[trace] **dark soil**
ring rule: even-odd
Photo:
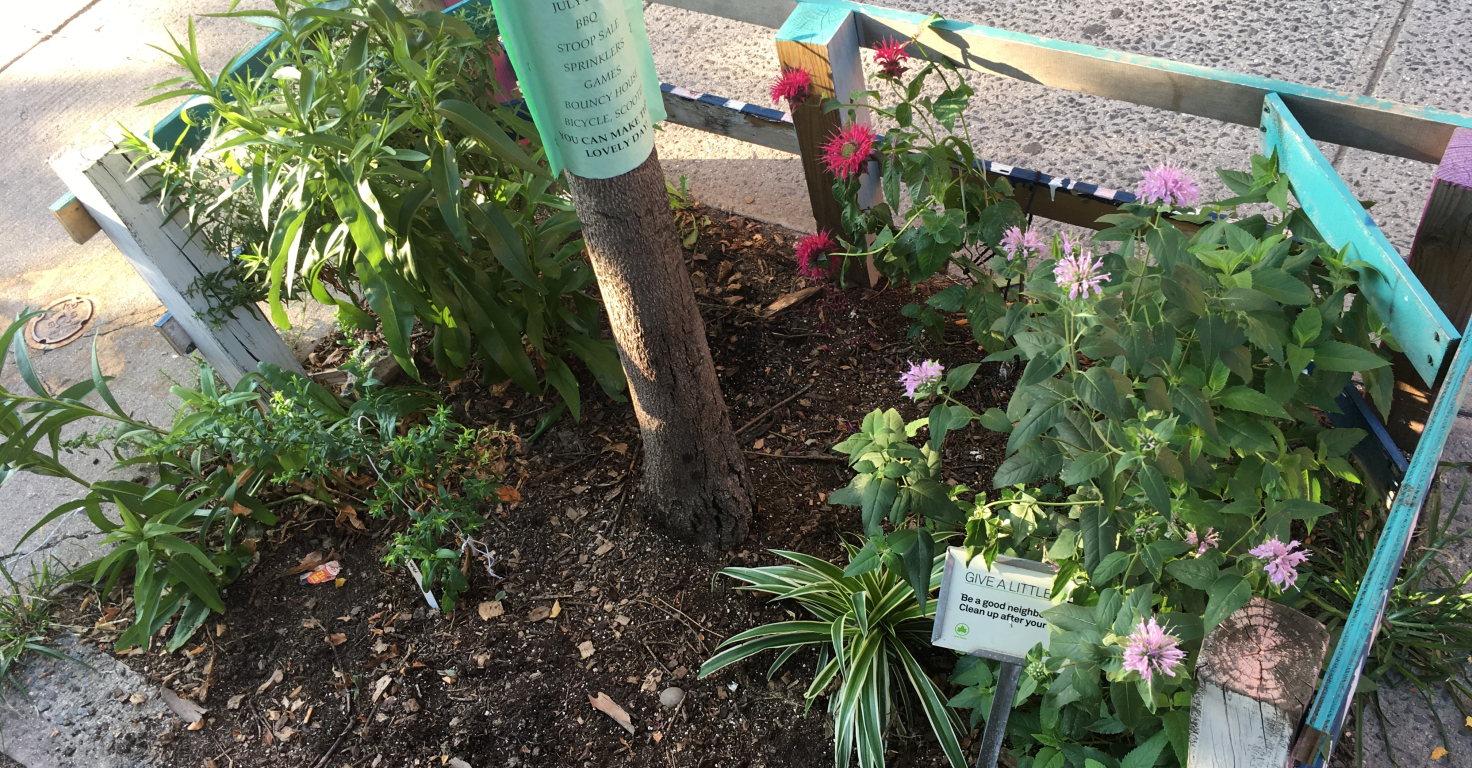
[[[124,656],[129,666],[210,708],[203,728],[162,738],[168,764],[180,766],[460,766],[609,766],[728,768],[832,765],[832,731],[824,697],[806,714],[802,697],[814,669],[811,653],[800,654],[769,683],[770,653],[700,681],[694,672],[724,638],[758,624],[790,618],[789,607],[733,590],[721,567],[777,563],[769,549],[791,549],[835,559],[840,537],[858,530],[857,511],[824,503],[852,474],[831,450],[871,409],[896,407],[909,419],[923,415],[894,381],[907,361],[934,357],[949,367],[981,358],[967,328],[951,326],[944,344],[925,338],[909,340],[900,308],[941,288],[824,291],[768,318],[762,310],[779,297],[811,285],[795,273],[790,255],[798,234],[706,210],[714,222],[703,229],[689,264],[727,403],[747,457],[759,504],[747,543],[737,551],[710,553],[670,542],[631,516],[628,499],[639,476],[639,435],[630,405],[605,401],[589,404],[580,423],[565,418],[509,460],[507,484],[518,488],[522,501],[485,510],[493,522],[481,535],[497,557],[493,579],[481,559],[466,562],[473,587],[449,616],[429,610],[406,570],[386,571],[380,563],[386,527],[360,534],[336,528],[329,514],[305,511],[270,532],[252,569],[227,590],[228,613],[212,619],[185,650]],[[516,390],[461,382],[435,384],[466,425],[497,425],[527,436],[553,405]],[[1002,440],[977,426],[947,441],[946,469],[958,481],[983,489],[1002,456]],[[923,721],[892,726],[890,766],[941,766],[945,760]],[[345,583],[309,586],[284,573],[315,551],[341,561]],[[987,363],[965,395],[977,411],[1004,403],[1012,385]],[[589,704],[601,692],[623,707],[634,721],[631,734]],[[681,705],[662,708],[659,694],[673,685],[686,691]],[[938,679],[951,668],[947,651],[931,658]],[[96,630],[87,637],[110,648],[113,633]],[[101,616],[94,600],[82,617],[89,626]]]

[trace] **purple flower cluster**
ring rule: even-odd
[[[1044,247],[1042,239],[1033,229],[1025,232],[1018,227],[1014,226],[1005,231],[1000,243],[1007,261],[1012,261],[1015,257],[1025,259],[1031,256],[1040,255]]]
[[[1291,540],[1285,545],[1277,536],[1273,536],[1256,547],[1249,550],[1249,554],[1264,561],[1270,580],[1282,590],[1290,588],[1295,584],[1298,577],[1296,567],[1310,558],[1310,553],[1306,551],[1293,551],[1302,545],[1298,540]]]
[[[923,392],[938,384],[944,371],[943,366],[934,360],[926,360],[920,363],[910,363],[910,369],[899,377],[898,382],[904,385],[906,390],[906,396],[912,399],[917,398],[917,392]]]
[[[1060,260],[1054,270],[1055,280],[1059,288],[1067,291],[1069,299],[1087,298],[1091,290],[1097,295],[1102,295],[1102,284],[1109,279],[1110,274],[1102,272],[1102,261],[1095,259],[1080,247],[1078,253],[1067,255]],[[1070,251],[1068,239],[1065,235],[1065,252]]]
[[[1185,536],[1185,540],[1188,545],[1197,548],[1196,557],[1200,557],[1209,549],[1218,547],[1220,542],[1220,533],[1214,531],[1214,528],[1208,527],[1203,535],[1194,530],[1189,531]]]
[[[1135,632],[1124,639],[1123,665],[1124,669],[1137,672],[1148,682],[1156,671],[1175,678],[1175,671],[1187,654],[1178,648],[1179,641],[1176,637],[1166,634],[1153,615],[1138,626]]]
[[[1143,172],[1143,178],[1137,189],[1136,195],[1142,203],[1166,204],[1175,207],[1193,206],[1199,198],[1199,190],[1195,182],[1186,175],[1183,170],[1168,163],[1165,163]]]

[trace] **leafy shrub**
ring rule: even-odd
[[[747,630],[727,639],[698,671],[701,678],[768,649],[783,649],[767,673],[769,679],[798,651],[810,646],[818,649],[817,673],[804,695],[808,707],[834,683],[838,686],[829,699],[835,718],[835,765],[846,768],[855,749],[862,768],[885,765],[886,731],[896,704],[893,680],[903,680],[923,711],[953,767],[964,768],[968,764],[957,739],[952,712],[908,646],[924,647],[930,640],[934,607],[924,609],[897,571],[876,560],[857,559],[860,550],[845,542],[851,563],[847,569],[801,553],[782,551],[774,552],[795,564],[752,568],[725,568],[719,573],[747,583],[742,589],[774,595],[773,600],[793,599],[815,619],[778,622]],[[930,562],[927,593],[940,587],[942,558]]]
[[[901,378],[911,397],[935,399],[924,418],[906,423],[896,411],[872,413],[836,450],[847,455],[858,476],[830,501],[859,507],[869,539],[860,555],[905,568],[914,589],[940,535],[966,525],[968,550],[989,562],[1000,553],[1056,564],[1055,595],[1074,585],[1069,600],[1044,613],[1055,633],[1048,655],[1029,670],[1039,698],[1011,735],[1022,765],[1112,765],[1126,756],[1128,744],[1099,737],[1127,733],[1140,750],[1159,733],[1184,765],[1186,717],[1194,684],[1187,674],[1201,637],[1257,593],[1295,604],[1318,582],[1297,575],[1310,553],[1300,548],[1322,518],[1343,522],[1327,503],[1359,481],[1346,456],[1365,432],[1324,427],[1319,414],[1339,411],[1335,398],[1357,371],[1382,413],[1389,408],[1390,375],[1379,345],[1395,348],[1393,339],[1356,287],[1355,265],[1321,242],[1303,214],[1288,204],[1289,185],[1272,158],[1255,157],[1252,173],[1220,173],[1237,196],[1187,212],[1196,202],[1195,184],[1170,165],[1148,171],[1139,203],[1125,205],[1090,242],[1040,237],[1019,227],[1005,232],[985,279],[947,289],[928,300],[933,310],[966,312],[976,341],[992,353],[983,362],[1023,361],[1021,378],[1007,406],[978,413],[961,400],[978,364],[943,372],[935,363],[914,364]],[[994,476],[999,498],[943,483],[941,450],[948,434],[976,422],[1008,435],[1007,456]],[[1242,215],[1238,207],[1271,202],[1278,215]],[[1019,281],[1021,294],[1005,302],[996,285]],[[988,681],[953,701],[959,704],[981,700]],[[912,446],[923,427],[929,439]]]
[[[505,436],[492,430],[471,430],[452,422],[439,400],[424,390],[387,388],[372,380],[362,358],[344,367],[360,374],[356,399],[343,399],[305,378],[263,363],[260,373],[243,378],[233,389],[218,389],[211,368],[202,368],[199,389],[172,388],[183,404],[170,430],[131,418],[115,400],[93,356],[93,378],[52,395],[33,371],[20,331],[34,313],[24,313],[0,337],[0,349],[10,348],[32,396],[0,390],[0,482],[22,471],[72,480],[86,493],[50,511],[22,537],[22,542],[61,516],[82,511],[113,547],[108,554],[73,571],[71,578],[89,578],[106,592],[132,571],[134,622],[117,640],[119,649],[150,645],[153,637],[177,618],[167,649],[179,649],[213,611],[225,611],[220,592],[250,564],[265,526],[275,525],[281,505],[303,502],[336,510],[339,522],[363,529],[354,501],[379,518],[392,517],[402,503],[404,516],[386,557],[391,564],[411,560],[421,563],[426,588],[443,591],[445,610],[451,610],[468,583],[456,551],[442,549],[439,542],[452,535],[464,539],[486,522],[479,510],[499,493]],[[112,444],[117,468],[153,467],[160,476],[152,485],[116,480],[89,482],[66,468],[60,454],[74,446]],[[62,440],[61,429],[88,418],[110,425],[81,439]],[[83,401],[95,393],[109,410],[98,410]],[[103,513],[108,504],[117,511],[117,522]]]
[[[511,379],[534,394],[543,392],[542,377],[579,413],[578,385],[567,362],[581,358],[612,397],[625,386],[617,355],[601,335],[601,314],[572,206],[544,165],[535,127],[495,99],[494,24],[487,9],[472,23],[434,11],[405,15],[389,0],[357,0],[337,8],[277,0],[271,9],[229,12],[281,35],[264,64],[243,68],[238,76],[211,77],[200,65],[193,32],[169,54],[188,73],[160,84],[155,101],[186,95],[199,98],[209,123],[190,139],[200,146],[155,147],[150,137],[134,136],[123,148],[144,153],[137,168],[154,176],[163,206],[185,213],[210,244],[234,254],[231,271],[200,286],[221,301],[251,301],[264,292],[274,323],[290,328],[283,302],[302,291],[335,308],[343,325],[367,329],[378,327],[403,369],[418,377],[409,342],[415,321],[431,331],[435,366],[449,378],[459,378],[475,362],[488,382]]]

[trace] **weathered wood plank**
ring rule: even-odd
[[[669,122],[796,155],[800,150],[795,127],[787,113],[764,108],[753,109],[751,105],[706,94],[695,93],[669,84],[661,84],[663,100]]]
[[[1446,316],[1328,162],[1278,94],[1268,94],[1260,108],[1262,119],[1261,148],[1264,155],[1277,152],[1280,170],[1288,176],[1299,204],[1327,243],[1336,249],[1348,247],[1349,261],[1364,261],[1369,267],[1359,269],[1361,291],[1387,325],[1424,381],[1434,386],[1451,349],[1460,336]]]
[[[1269,93],[1278,93],[1291,106],[1312,139],[1433,163],[1439,162],[1455,127],[1472,128],[1472,116],[1453,113],[1265,78],[943,19],[932,26],[922,41],[928,48],[963,67],[1026,82],[1245,125],[1256,125],[1262,99]],[[909,38],[925,19],[924,15],[839,0],[809,0],[803,3],[845,8],[859,13],[861,41],[866,48],[891,37]],[[745,0],[655,0],[664,4],[778,28],[784,21],[776,0],[748,4]]]
[[[1188,768],[1267,768],[1287,765],[1291,743],[1301,715],[1311,699],[1330,636],[1322,624],[1292,609],[1256,596],[1205,637],[1196,667],[1198,689],[1192,700]]]
[[[68,192],[52,204],[49,208],[57,220],[75,243],[83,244],[100,231],[100,227],[73,193]]]
[[[205,297],[189,294],[189,286],[199,276],[225,268],[225,258],[204,250],[178,223],[166,220],[145,179],[132,177],[129,158],[114,152],[115,140],[88,147],[68,149],[51,160],[54,169],[182,327],[204,357],[226,382],[232,384],[257,368],[257,362],[266,361],[299,373],[303,370],[268,320],[252,307],[236,309],[233,317],[217,329],[199,315],[211,308]]]
[[[1472,315],[1472,129],[1457,128],[1435,173],[1433,183],[1409,257],[1410,267],[1455,327],[1462,327]]]
[[[813,212],[818,228],[840,235],[844,232],[841,205],[831,191],[836,180],[821,161],[823,144],[848,121],[847,110],[824,112],[820,105],[823,99],[833,97],[846,101],[851,90],[862,89],[863,77],[855,16],[845,8],[806,3],[798,6],[777,34],[776,45],[782,70],[802,69],[811,76],[812,90],[808,102],[792,105],[792,116]],[[868,109],[856,110],[855,121],[868,122]]]

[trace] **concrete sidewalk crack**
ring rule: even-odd
[[[1381,52],[1374,65],[1365,87],[1362,91],[1362,95],[1373,97],[1376,89],[1388,63],[1389,57],[1397,45],[1404,26],[1415,0],[1404,0],[1396,16]],[[1340,144],[1331,162],[1331,167],[1337,167],[1345,155],[1348,147]]]
[[[85,6],[64,20],[56,27],[12,59],[0,66],[0,75],[11,66],[40,45],[50,40],[66,28],[71,22],[75,20],[98,4],[102,0],[91,0]]]

